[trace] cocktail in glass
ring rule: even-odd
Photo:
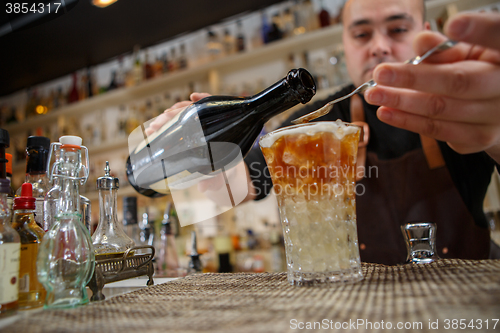
[[[356,188],[356,159],[360,130],[358,126],[338,121],[334,122],[320,122],[297,125],[279,129],[264,136],[259,142],[268,166],[277,198],[284,235],[287,261],[288,279],[291,284],[306,285],[333,282],[354,282],[362,279],[357,235],[355,198]]]

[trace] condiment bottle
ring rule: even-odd
[[[44,199],[49,187],[47,175],[47,159],[49,155],[50,139],[46,137],[38,136],[31,136],[27,138],[26,155],[26,176],[25,183],[32,183],[33,192],[33,196],[35,199],[36,210],[35,211],[35,221],[44,231],[48,230],[48,226],[44,223]],[[16,196],[21,195],[21,187],[16,192]]]
[[[94,248],[96,255],[122,254],[128,249],[136,245],[134,241],[124,232],[122,224],[118,223],[116,207],[117,207],[117,191],[119,187],[119,182],[118,178],[110,176],[109,162],[106,160],[105,175],[97,179],[97,188],[99,192],[100,217],[98,225],[92,237]]]
[[[20,262],[19,283],[19,308],[22,309],[34,308],[43,306],[44,299],[46,294],[42,285],[38,280],[37,275],[36,262],[40,244],[44,235],[44,231],[35,222],[35,199],[32,195],[32,183],[24,183],[21,188],[21,196],[14,198],[12,226],[19,234],[21,242]]]
[[[92,276],[95,264],[95,257],[90,234],[83,224],[80,212],[80,203],[79,186],[84,185],[88,177],[88,149],[82,145],[82,138],[75,136],[62,136],[59,143],[52,143],[50,155],[54,151],[58,152],[58,158],[51,169],[50,178],[59,178],[60,190],[54,223],[46,233],[41,243],[37,261],[37,269],[39,281],[43,284],[47,292],[45,308],[67,308],[89,303],[86,287]],[[85,166],[82,162],[82,149],[85,154]]]

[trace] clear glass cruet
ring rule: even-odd
[[[47,291],[45,303],[45,308],[65,308],[78,306],[89,302],[86,290],[86,286],[91,278],[94,270],[95,262],[95,257],[90,234],[82,222],[82,216],[80,212],[80,203],[79,186],[84,185],[88,177],[88,149],[82,145],[82,138],[74,136],[62,136],[59,143],[52,143],[48,163],[48,168],[50,179],[57,178],[60,188],[60,194],[58,199],[54,222],[43,238],[37,260],[37,271],[39,280]],[[58,156],[51,167],[51,156]],[[85,164],[82,164],[82,156],[85,152]]]
[[[110,170],[108,161],[106,161],[105,176],[97,178],[97,188],[99,193],[100,216],[98,225],[92,237],[92,240],[96,255],[111,255],[123,255],[124,252],[135,245],[134,241],[127,235],[123,229],[122,223],[118,223],[117,214],[117,191],[119,187],[119,179],[110,175]]]

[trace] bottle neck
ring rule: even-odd
[[[41,147],[27,147],[27,151],[26,174],[41,175],[41,174],[45,175],[47,166],[48,150]]]
[[[13,211],[13,223],[17,222],[21,224],[28,222],[27,224],[32,225],[36,225],[34,217],[35,210],[29,209],[17,209]],[[31,217],[29,218],[25,218],[25,217],[31,215]]]
[[[117,225],[117,189],[99,189],[99,199],[100,217],[99,222],[104,228]]]
[[[47,182],[47,178],[48,179],[46,174],[45,171],[44,172],[28,173],[26,173],[26,175],[25,182],[32,183],[32,184],[37,183],[43,183]]]
[[[250,106],[263,122],[299,103],[307,103],[314,95],[316,91],[314,80],[310,74],[306,70],[300,69],[295,69],[290,71],[286,77],[263,91],[249,98],[248,102]]]
[[[11,215],[10,210],[8,206],[7,199],[7,194],[5,193],[0,193],[0,225],[10,225],[10,217]]]
[[[74,179],[79,177],[81,166],[81,160],[80,151],[75,149],[70,149],[66,151],[63,149],[61,153],[61,157],[59,161],[58,170],[58,174],[53,177],[59,178],[60,194],[58,206],[58,214],[66,214],[79,213],[80,198],[79,191],[79,179]]]

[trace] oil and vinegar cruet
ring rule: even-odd
[[[95,263],[95,257],[90,234],[82,222],[82,216],[80,212],[80,203],[79,186],[84,185],[88,177],[88,149],[82,145],[82,138],[75,136],[62,136],[59,143],[52,143],[48,163],[48,168],[50,179],[57,178],[60,188],[60,193],[57,204],[54,223],[45,234],[41,243],[37,261],[37,267],[38,279],[43,285],[47,292],[45,303],[45,308],[69,308],[88,303],[86,287],[93,274]],[[52,156],[58,156],[51,167],[50,165]],[[82,154],[86,154],[84,164],[82,162]]]
[[[97,188],[99,192],[99,196],[100,214],[99,223],[92,237],[93,244],[96,255],[123,255],[124,252],[135,245],[134,241],[127,235],[123,229],[122,222],[118,223],[117,214],[117,191],[119,187],[119,182],[118,178],[110,176],[109,162],[106,160],[105,175],[97,179]]]

